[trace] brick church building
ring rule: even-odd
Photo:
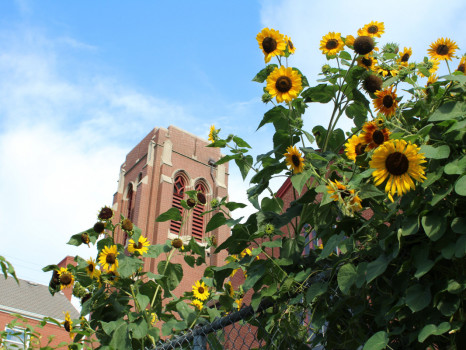
[[[206,245],[205,226],[213,214],[199,215],[204,211],[210,209],[209,202],[215,198],[220,199],[228,195],[228,164],[214,165],[222,156],[219,149],[206,147],[210,142],[171,125],[167,128],[156,127],[127,154],[125,162],[121,165],[117,191],[114,195],[113,203],[114,217],[119,218],[120,214],[128,218],[142,230],[142,235],[153,244],[165,243],[167,239],[181,238],[186,244],[193,237],[200,245]],[[173,207],[183,210],[180,204],[181,200],[187,198],[185,192],[189,190],[198,190],[206,196],[207,202],[205,206],[197,205],[192,211],[188,221],[181,227],[178,221],[155,222],[158,216]],[[174,293],[191,290],[193,283],[203,276],[203,268],[190,268],[180,256],[176,256],[171,262],[183,264],[184,278]],[[206,262],[210,265],[223,265],[226,254],[213,254],[213,249],[206,252]],[[220,245],[230,234],[228,227],[223,226],[208,233],[210,237],[214,236]],[[144,270],[156,273],[159,259],[145,259]],[[116,242],[126,245],[128,237],[122,230],[116,230]]]

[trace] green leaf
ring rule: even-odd
[[[251,155],[247,155],[240,159],[235,159],[235,163],[236,163],[241,173],[243,180],[245,179],[248,173],[252,166],[253,162],[253,158]]]
[[[388,344],[389,339],[388,336],[387,332],[383,331],[379,331],[370,337],[363,347],[363,350],[378,350],[385,349]]]
[[[235,154],[233,155],[227,155],[218,160],[218,161],[214,164],[219,165],[223,164],[231,160],[240,158],[242,156],[239,154]]]
[[[377,277],[384,273],[390,261],[388,258],[383,255],[380,255],[376,260],[369,263],[368,262],[367,269],[366,279],[367,283],[369,283]]]
[[[308,289],[306,293],[306,299],[307,303],[311,303],[316,297],[323,294],[327,291],[328,287],[328,283],[324,282],[316,282],[311,285]]]
[[[450,325],[448,322],[444,322],[437,326],[433,324],[429,324],[423,327],[423,329],[419,332],[418,336],[418,340],[421,344],[422,343],[431,335],[440,335],[450,330]]]
[[[230,211],[234,211],[236,209],[241,208],[245,208],[246,206],[247,205],[243,203],[231,202],[227,202],[226,204],[225,202],[225,207],[227,207]]]
[[[262,243],[263,248],[264,247],[271,248],[278,247],[282,247],[282,240],[281,238],[273,241],[266,241]]]
[[[144,338],[147,334],[149,328],[146,321],[142,318],[139,319],[134,321],[133,321],[128,325],[128,329],[131,333],[133,338],[136,339],[140,339]]]
[[[162,253],[167,252],[171,250],[171,247],[165,244],[156,244],[158,245],[153,245],[149,246],[148,251],[145,255],[145,257],[156,258]]]
[[[175,289],[179,284],[182,279],[183,275],[183,270],[181,264],[174,264],[163,260],[158,263],[157,267],[158,273],[167,277],[167,285],[170,291],[171,290]]]
[[[466,156],[464,156],[451,162],[445,165],[444,172],[449,175],[460,175],[466,172]]]
[[[301,173],[295,174],[291,177],[291,181],[294,188],[298,193],[301,193],[306,183],[312,177],[313,171],[312,169],[307,169]]]
[[[209,232],[225,224],[227,220],[224,215],[223,213],[219,212],[215,214],[214,214],[206,226],[205,233]]]
[[[184,258],[185,262],[191,267],[194,267],[195,262],[195,258],[194,257],[189,255],[185,255]]]
[[[235,136],[234,135],[233,140],[236,144],[238,147],[242,147],[251,148],[251,146],[245,141],[241,138],[237,136]]]
[[[288,109],[287,109],[282,106],[276,106],[270,110],[265,113],[263,118],[258,127],[257,130],[267,123],[274,123],[288,115]]]
[[[339,53],[339,57],[342,59],[346,60],[350,60],[352,59],[351,55],[347,52],[346,51],[342,51]]]
[[[466,232],[466,219],[462,217],[457,217],[453,219],[451,225],[452,231],[456,233],[465,234]]]
[[[271,211],[269,212],[281,213],[283,206],[283,201],[281,198],[277,197],[272,198],[264,197],[261,202],[261,207],[264,212]]]
[[[306,102],[314,102],[327,103],[333,99],[335,92],[335,88],[333,85],[321,84],[318,85],[307,89],[301,94],[305,101]]]
[[[269,74],[277,67],[278,67],[277,64],[269,64],[256,75],[252,80],[253,81],[257,82],[262,83],[266,80]]]
[[[436,241],[444,235],[447,226],[445,217],[433,214],[422,217],[421,222],[423,227],[426,234],[432,241]]]
[[[440,77],[442,78],[449,81],[456,81],[461,83],[462,84],[466,84],[466,76],[462,74],[457,74],[459,75],[448,75]]]
[[[429,305],[431,301],[431,297],[430,288],[419,284],[417,284],[410,287],[406,290],[406,305],[410,308],[412,312],[416,312],[420,311]]]
[[[143,262],[139,259],[135,257],[127,256],[123,254],[119,254],[119,259],[118,257],[119,262],[118,271],[120,273],[121,277],[125,278],[130,276],[136,272],[143,264]]]
[[[448,158],[450,153],[450,149],[448,145],[443,145],[436,147],[429,145],[422,145],[421,148],[420,153],[424,153],[425,158],[438,159],[443,159]]]
[[[357,273],[355,268],[353,264],[348,263],[344,265],[339,269],[337,277],[338,285],[343,294],[348,294],[351,287],[355,282]]]
[[[462,175],[458,180],[455,185],[455,191],[458,195],[462,196],[466,196],[466,175]]]
[[[466,102],[448,102],[443,105],[439,108],[430,116],[428,121],[439,121],[457,119],[466,115]]]
[[[182,219],[182,217],[179,209],[175,208],[171,208],[165,212],[161,214],[157,217],[156,222],[164,222],[170,220],[177,221],[181,221]]]
[[[418,218],[417,216],[407,216],[409,217],[404,217],[404,219],[402,223],[402,235],[404,236],[408,236],[417,233],[419,229],[419,225]]]
[[[437,305],[437,308],[442,314],[443,315],[448,317],[453,315],[457,311],[460,306],[460,299],[457,295],[453,295],[448,293],[444,293],[441,297]]]

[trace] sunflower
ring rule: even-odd
[[[371,55],[369,54],[365,55],[363,55],[357,58],[357,62],[358,66],[365,68],[366,70],[370,70],[374,71],[376,67],[377,63],[377,59]]]
[[[420,165],[426,162],[424,155],[418,151],[421,149],[414,144],[408,143],[404,140],[392,140],[385,143],[375,151],[371,160],[369,166],[375,170],[372,174],[374,178],[375,185],[378,186],[388,179],[385,189],[392,201],[394,193],[400,196],[415,188],[412,178],[422,183],[426,179],[424,169],[426,168]]]
[[[436,74],[431,74],[428,79],[426,86],[427,87],[432,84],[436,82],[437,82],[438,78]]]
[[[262,50],[265,56],[265,63],[268,63],[272,57],[279,55],[286,49],[287,44],[284,39],[284,35],[279,33],[279,31],[273,29],[263,28],[261,32],[257,34],[256,39],[258,41],[260,49]]]
[[[438,70],[440,61],[437,59],[430,59],[432,60],[427,60],[427,62],[424,62],[423,65],[426,70],[428,70],[429,74],[433,74],[434,73]],[[417,73],[418,75],[422,77],[427,77],[419,70]]]
[[[136,252],[140,255],[142,255],[148,252],[148,247],[150,246],[150,242],[146,238],[141,235],[139,238],[137,243],[132,239],[129,240],[128,248],[127,248],[129,252],[133,254]]]
[[[410,48],[406,48],[406,46],[400,54],[399,52],[399,59],[396,61],[402,66],[407,67],[409,58],[412,56],[412,49]]]
[[[362,83],[362,87],[369,93],[373,94],[377,91],[381,90],[382,89],[383,81],[378,75],[374,74],[368,74],[364,79]]]
[[[363,130],[360,136],[361,140],[366,146],[368,150],[374,149],[383,144],[384,142],[389,140],[390,131],[386,128],[379,128],[376,121],[372,121],[370,122],[366,122],[363,126]]]
[[[117,257],[119,253],[117,251],[117,246],[115,245],[110,246],[112,247],[105,246],[103,250],[101,252],[99,256],[99,262],[106,273],[107,272],[115,271],[118,266],[118,261]]]
[[[350,35],[347,35],[344,41],[345,41],[345,45],[349,47],[353,47],[354,46],[354,42],[355,40],[354,36]]]
[[[106,206],[99,211],[98,218],[101,220],[109,220],[113,217],[113,213],[114,214],[112,209]]]
[[[204,283],[204,282],[197,281],[196,280],[195,285],[192,286],[192,290],[194,294],[194,297],[202,301],[204,301],[209,297],[209,293],[208,288]]]
[[[58,271],[58,278],[60,285],[60,289],[70,288],[73,287],[74,281],[75,281],[74,276],[71,271],[67,270],[69,269],[62,267]]]
[[[388,76],[392,76],[394,77],[398,75],[399,71],[395,69],[391,69],[390,67],[384,66],[376,66],[374,70],[379,74],[383,76],[384,77]]]
[[[440,38],[435,42],[430,45],[430,49],[428,49],[428,53],[430,57],[434,59],[445,60],[451,60],[455,52],[458,48],[457,44],[453,41],[448,38]]]
[[[184,250],[184,247],[183,242],[180,238],[176,238],[171,241],[172,248],[173,246],[174,248]]]
[[[362,139],[357,135],[353,135],[348,141],[345,145],[345,153],[348,159],[355,161],[357,156],[364,154],[366,146],[362,141]]]
[[[321,41],[320,42],[320,49],[322,50],[323,54],[328,54],[326,55],[332,56],[336,55],[338,52],[342,51],[344,47],[344,43],[341,37],[341,33],[329,32],[327,35],[323,36]]]
[[[285,35],[284,40],[287,46],[288,51],[290,54],[294,54],[296,50],[296,48],[293,43],[289,37]]]
[[[380,22],[372,21],[368,24],[367,24],[362,28],[358,30],[358,35],[360,36],[381,37],[381,36],[384,32],[385,31],[384,22]]]
[[[237,308],[238,311],[241,309],[243,298],[239,298],[235,300],[235,301]]]
[[[244,258],[246,256],[251,256],[252,254],[251,250],[249,248],[245,248],[240,254],[241,258]]]
[[[376,91],[375,94],[377,98],[373,100],[374,107],[378,112],[383,113],[386,117],[390,117],[394,115],[398,105],[396,90],[392,91],[392,87],[390,87],[380,91]]]
[[[234,293],[234,289],[230,281],[229,281],[224,284],[225,290],[230,297],[233,297]]]
[[[208,140],[213,143],[214,142],[218,140],[218,134],[220,131],[220,129],[216,129],[215,126],[216,125],[211,125],[208,137]]]
[[[358,195],[355,194],[355,190],[349,188],[345,185],[336,180],[334,182],[330,180],[327,186],[327,191],[331,196],[332,199],[340,204],[343,212],[347,215],[352,216],[354,211],[358,211],[362,209],[361,200]]]
[[[151,312],[150,317],[150,322],[151,326],[153,326],[154,327],[159,320],[156,313],[155,312]]]
[[[280,103],[284,101],[289,102],[296,98],[299,94],[302,89],[302,82],[301,75],[295,70],[290,67],[287,68],[282,65],[279,69],[277,66],[267,78],[267,84],[266,88],[265,88],[272,97],[276,97],[277,102]]]
[[[70,315],[68,311],[63,313],[65,314],[65,319],[63,325],[66,331],[70,334],[70,338],[72,339],[74,335],[72,332],[73,328],[73,323]]]
[[[106,277],[105,282],[111,285],[115,285],[113,284],[118,281],[120,276],[118,272],[116,270],[114,271],[109,271],[109,272]]]
[[[466,55],[464,56],[462,56],[460,62],[458,66],[457,71],[462,72],[464,75],[465,73],[466,59]]]
[[[90,260],[86,260],[87,264],[87,265],[85,268],[87,275],[91,278],[96,278],[100,275],[101,271],[100,270],[96,268],[96,263],[93,259],[93,258],[88,259]]]
[[[203,306],[203,305],[202,301],[198,300],[199,299],[194,299],[191,303],[191,305],[195,306],[199,311],[202,310]]]
[[[289,146],[287,149],[287,153],[284,154],[284,155],[286,159],[286,163],[290,168],[291,171],[292,169],[294,174],[300,173],[303,171],[304,165],[304,160],[301,153],[297,148],[296,146]]]

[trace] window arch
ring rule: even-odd
[[[192,231],[192,235],[196,241],[202,241],[204,233],[204,216],[200,216],[204,210],[204,204],[198,203],[193,210]],[[201,193],[205,196],[206,192],[206,185],[200,182],[195,185],[195,190]]]
[[[183,209],[181,203],[183,199],[186,185],[186,179],[179,173],[175,178],[173,186],[173,192],[172,207],[177,208],[183,215]],[[170,232],[176,234],[180,234],[181,225],[181,221],[174,221],[172,220],[170,224]]]

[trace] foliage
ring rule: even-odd
[[[378,48],[375,41],[384,31],[383,23],[373,22],[361,29],[358,38],[331,33],[322,38],[321,47],[329,62],[323,68],[317,85],[312,87],[298,69],[281,69],[295,49],[290,39],[274,31],[264,30],[257,37],[267,63],[274,56],[279,63],[266,65],[252,80],[265,85],[262,100],[273,105],[260,122],[258,128],[270,124],[274,128],[272,150],[253,159],[248,143],[238,136],[220,137],[220,131],[211,126],[209,146],[229,149],[230,153],[216,163],[235,161],[244,179],[253,170],[248,198],[257,211],[243,222],[231,218],[228,212],[244,205],[215,199],[210,207],[214,214],[206,227],[207,232],[223,225],[231,226],[231,236],[216,248],[216,252],[229,251],[225,266],[206,267],[203,280],[181,296],[173,294],[183,276],[182,265],[170,262],[175,254],[181,254],[190,266],[205,264],[205,248],[192,239],[183,246],[174,241],[149,246],[143,258],[158,259],[157,273],[142,271],[142,256],[137,252],[125,256],[124,247],[114,241],[115,230],[125,218],[113,224],[109,215],[98,215],[106,230],[99,233],[92,229],[73,236],[69,244],[82,245],[84,233],[97,246],[100,258],[110,264],[96,277],[89,277],[89,261],[76,257],[77,266],[68,265],[81,289],[76,291],[83,299],[82,315],[90,315],[88,334],[77,327],[74,341],[77,345],[84,336],[94,334],[103,349],[140,348],[153,345],[160,338],[204,323],[239,306],[245,293],[251,294],[251,304],[255,309],[266,299],[275,305],[264,313],[265,329],[270,332],[277,328],[289,330],[278,334],[294,338],[295,344],[321,345],[329,349],[462,349],[466,335],[464,304],[466,289],[466,189],[465,120],[466,112],[464,67],[452,73],[448,61],[455,57],[455,45],[430,48],[443,56],[450,74],[434,80],[435,66],[427,57],[419,63],[410,61],[411,51],[405,48],[400,56],[397,43]],[[304,113],[316,103],[333,104],[327,127],[319,125],[308,131],[303,126]],[[294,200],[288,206],[268,187],[271,179],[285,173],[292,184]],[[296,317],[310,309],[309,319],[315,334],[292,331],[300,328]],[[238,271],[244,272],[245,282],[235,291],[229,284],[229,277]],[[341,117],[351,119],[355,126],[347,133],[336,127]],[[157,220],[185,220],[177,210],[170,209]],[[280,53],[275,52],[283,43],[272,45],[274,40],[286,40],[286,49]],[[142,233],[135,227],[129,234],[136,243]],[[57,291],[64,286],[57,275],[51,291]],[[318,249],[308,249],[311,242],[323,245]],[[428,85],[424,84],[419,76],[430,77]],[[182,205],[188,212],[191,207],[183,200]],[[44,270],[58,270],[52,264]],[[195,191],[187,195],[195,201]],[[207,302],[217,307],[204,307]]]
[[[13,265],[2,256],[0,254],[0,266],[5,279],[10,275],[15,279],[17,283],[19,283]]]

